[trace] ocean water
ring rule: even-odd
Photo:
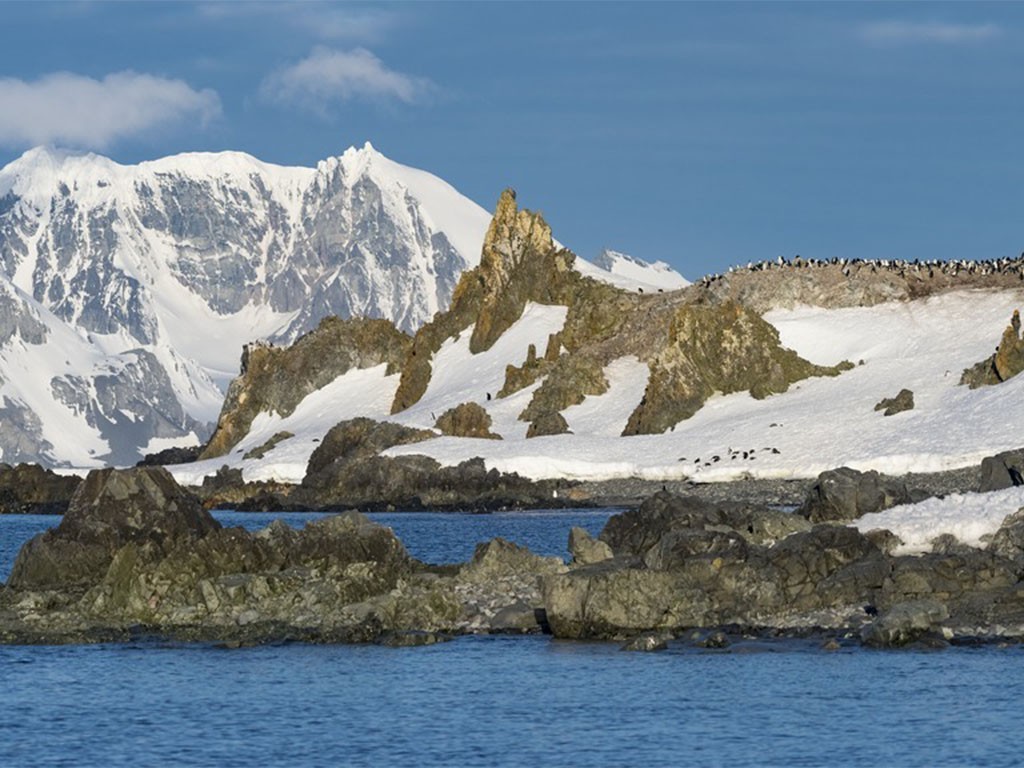
[[[724,652],[677,647],[655,654],[623,653],[614,644],[558,642],[545,637],[466,637],[424,648],[283,645],[225,650],[214,646],[160,643],[0,648],[0,766],[184,765],[207,766],[299,765],[318,766],[591,766],[760,765],[1009,766],[1023,763],[1017,708],[1024,694],[1024,649],[1018,646],[951,649],[931,652],[821,651],[819,641],[739,642]],[[537,512],[507,521],[503,516],[441,515],[383,516],[417,556],[460,560],[493,526],[509,538],[535,536],[538,549],[556,555],[564,549],[569,526],[582,522],[593,531],[603,524],[602,512]],[[0,517],[0,574],[9,571],[13,538],[55,524],[56,518]],[[268,519],[245,514],[243,522],[258,527]]]

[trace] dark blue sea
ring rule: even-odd
[[[224,650],[210,645],[156,644],[0,648],[0,766],[660,766],[695,765],[750,766],[1008,766],[1024,764],[1018,707],[1024,698],[1024,648],[957,648],[932,652],[821,651],[819,641],[737,643],[725,651],[699,651],[682,647],[655,654],[623,653],[614,644],[561,642],[542,637],[468,637],[426,648],[392,649],[375,646],[270,646]],[[569,526],[600,530],[607,512],[512,513],[491,515],[392,514],[373,517],[393,527],[417,558],[447,563],[469,558],[476,543],[498,534],[547,554],[564,554]],[[40,516],[0,516],[0,577],[6,577],[19,543],[60,519]],[[223,523],[262,527],[273,515],[218,513]],[[308,516],[289,515],[286,519],[300,525]]]

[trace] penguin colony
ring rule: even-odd
[[[888,271],[904,277],[934,278],[937,274],[956,278],[960,274],[981,276],[992,275],[1011,275],[1024,282],[1024,252],[1017,258],[1002,258],[990,260],[919,260],[838,258],[824,259],[805,259],[797,255],[791,260],[780,257],[774,260],[750,262],[744,267],[731,266],[725,274],[713,274],[702,277],[698,284],[706,288],[730,274],[743,271],[760,272],[776,269],[810,269],[824,267],[839,267],[846,278],[864,271],[872,273]]]

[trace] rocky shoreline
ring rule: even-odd
[[[551,633],[555,638],[614,641],[631,650],[657,650],[671,644],[716,649],[747,638],[819,638],[823,647],[939,647],[952,643],[1024,641],[1024,512],[1008,516],[1002,528],[979,548],[939,536],[929,554],[895,556],[896,537],[888,531],[862,532],[844,523],[906,499],[998,480],[999,466],[1009,475],[1018,454],[995,456],[986,468],[899,479],[840,468],[809,483],[746,482],[726,501],[698,486],[707,496],[661,488],[637,507],[611,518],[596,540],[580,528],[569,532],[570,562],[542,556],[499,538],[481,545],[467,563],[431,564],[412,559],[392,531],[353,511],[329,517],[297,531],[279,521],[258,532],[223,527],[162,468],[94,471],[79,487],[60,525],[25,544],[0,595],[0,642],[10,644],[121,641],[152,637],[233,645],[273,642],[377,642],[392,645],[419,645],[474,633]],[[640,492],[638,483],[603,484],[604,498]]]

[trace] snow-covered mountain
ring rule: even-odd
[[[205,434],[220,410],[225,384],[236,374],[242,345],[260,337],[287,344],[316,325],[324,315],[383,317],[411,332],[447,305],[462,270],[477,263],[490,215],[432,174],[392,162],[367,144],[309,168],[280,167],[235,152],[184,154],[128,167],[93,154],[79,155],[43,148],[31,150],[0,172],[0,460],[81,466],[134,462],[141,453]]]
[[[577,260],[577,269],[583,274],[627,290],[668,291],[676,290],[689,286],[690,282],[665,262],[659,261],[650,263],[636,257],[605,248],[592,262]]]

